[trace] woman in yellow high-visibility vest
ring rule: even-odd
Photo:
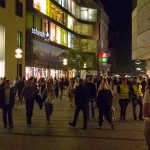
[[[127,84],[127,79],[125,78],[122,79],[122,84],[119,85],[118,94],[119,92],[119,98],[120,112],[120,118],[121,122],[123,119],[125,122],[126,118],[126,111],[129,101],[129,86]]]

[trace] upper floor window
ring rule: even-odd
[[[23,17],[23,3],[18,0],[16,0],[16,15],[21,16],[19,17]]]
[[[0,7],[5,8],[5,0],[0,0]]]
[[[23,40],[22,36],[23,38],[22,32],[18,31],[17,34],[17,46],[21,48],[22,48],[22,41],[23,43],[22,39]]]

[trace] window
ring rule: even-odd
[[[70,16],[68,14],[68,25],[67,25],[69,29],[73,30],[73,25],[74,19]]]
[[[48,20],[44,19],[42,21],[42,31],[45,33],[49,32],[48,31]]]
[[[54,42],[56,42],[56,25],[51,23],[50,26],[50,40]]]
[[[5,0],[0,0],[0,7],[5,8]]]
[[[67,4],[68,4],[67,0],[63,0],[62,2],[62,6],[67,9],[68,8]]]
[[[22,38],[22,32],[19,32],[18,30],[17,35],[17,46],[21,48],[22,48],[22,41],[23,43]]]
[[[23,17],[23,3],[18,0],[16,0],[16,15],[21,16],[19,17]]]

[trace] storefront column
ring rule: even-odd
[[[147,74],[150,78],[150,59],[148,59],[146,60],[147,66]]]

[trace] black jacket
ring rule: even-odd
[[[88,99],[95,99],[96,97],[96,87],[94,83],[89,82],[89,83],[86,84],[87,94]]]
[[[83,107],[81,108],[86,107],[87,107],[88,103],[88,99],[86,93],[86,88],[82,85],[80,85],[76,87],[75,92],[75,105],[79,106],[77,107]]]
[[[1,87],[0,92],[0,104],[2,108],[5,104],[5,88],[3,87]],[[13,86],[11,89],[10,87],[10,101],[9,105],[13,107],[14,106],[15,98],[15,91]]]
[[[103,109],[110,109],[112,106],[112,102],[113,96],[111,90],[107,90],[101,89],[103,90],[99,90],[98,93],[96,103],[98,108]]]

